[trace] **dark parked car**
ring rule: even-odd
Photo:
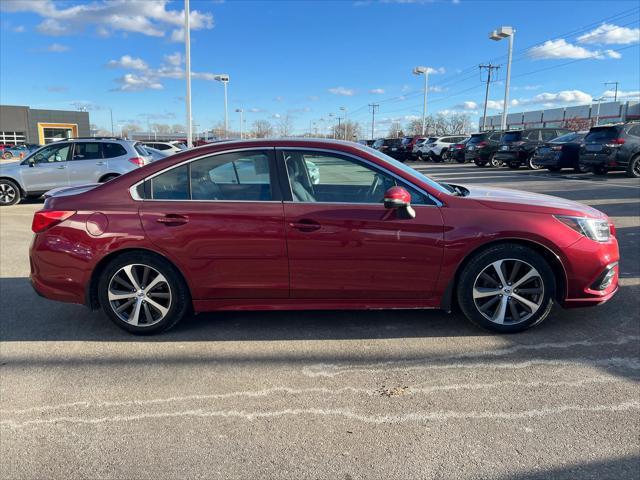
[[[488,164],[495,166],[492,161],[494,155],[498,148],[502,132],[498,131],[486,132],[472,134],[465,147],[465,161],[473,162],[479,167],[484,167]]]
[[[466,138],[458,143],[451,145],[447,153],[446,160],[450,159],[451,161],[455,161],[459,163],[465,163],[465,148],[470,138]]]
[[[382,139],[382,138],[375,141],[372,147],[390,156],[395,159],[402,160],[404,156],[404,153],[402,149],[402,138],[390,138]]]
[[[603,175],[612,170],[624,170],[627,176],[636,178],[640,177],[640,122],[592,127],[586,136],[580,152],[579,162],[585,168],[591,168],[594,174]]]
[[[422,136],[407,136],[402,139],[401,147],[403,156],[402,161],[405,161],[414,159],[413,151],[416,144],[426,138]]]
[[[133,333],[155,333],[172,327],[190,312],[234,310],[314,310],[404,308],[460,308],[471,321],[497,332],[514,333],[535,326],[548,317],[555,302],[570,307],[597,305],[609,300],[618,290],[619,252],[613,224],[605,214],[586,205],[551,196],[476,185],[463,186],[440,183],[381,153],[355,143],[321,140],[257,140],[212,144],[173,155],[98,186],[62,190],[45,201],[44,208],[34,214],[32,229],[35,234],[30,249],[31,282],[36,291],[46,298],[102,308],[117,325]],[[308,164],[318,168],[318,183],[312,183]]]
[[[523,164],[532,169],[536,169],[540,168],[533,163],[533,155],[537,147],[553,139],[570,132],[568,129],[552,128],[532,128],[534,129],[514,130],[508,131],[503,134],[501,138],[498,150],[494,156],[495,160],[507,165],[513,169],[517,169]]]
[[[536,149],[532,160],[535,165],[556,172],[564,168],[573,168],[576,173],[584,173],[588,171],[588,167],[579,165],[579,155],[581,143],[588,132],[570,132],[540,146]]]

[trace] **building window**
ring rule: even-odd
[[[25,143],[25,132],[5,131],[0,131],[0,144],[4,144],[19,145]]]
[[[45,144],[47,144],[64,139],[71,138],[72,136],[72,128],[44,128],[44,136]]]

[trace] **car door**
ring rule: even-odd
[[[69,185],[67,167],[72,148],[72,144],[67,142],[62,142],[49,145],[37,151],[22,163],[22,178],[24,186],[28,193],[36,193],[45,192],[54,188],[63,187]]]
[[[144,183],[148,198],[141,203],[140,216],[145,232],[158,249],[176,262],[190,282],[194,299],[242,299],[289,298],[289,275],[284,230],[283,207],[273,165],[273,149],[259,149],[215,154],[191,161],[158,174]]]
[[[99,142],[83,141],[76,141],[74,145],[73,153],[68,164],[69,185],[78,185],[98,182],[103,175],[107,173],[107,161],[103,158],[102,149],[102,144]]]
[[[438,276],[443,252],[443,219],[435,201],[425,193],[413,188],[391,173],[382,170],[366,160],[340,153],[312,150],[280,149],[277,154],[283,177],[282,184],[289,185],[289,191],[283,191],[285,199],[284,205],[292,298],[357,299],[417,299],[432,297]],[[400,219],[394,211],[385,210],[382,201],[385,190],[398,184],[409,189],[416,214],[416,219]],[[317,179],[312,183],[308,170],[309,163],[315,166]]]

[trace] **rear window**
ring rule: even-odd
[[[411,137],[406,137],[402,139],[402,145],[407,145],[411,143],[413,138]]]
[[[507,132],[502,136],[501,141],[504,142],[513,142],[520,141],[522,137],[522,132],[518,131],[519,132]]]
[[[385,145],[392,146],[397,146],[401,145],[402,141],[402,139],[388,139],[384,141]]]
[[[470,145],[474,145],[478,144],[484,140],[485,140],[485,135],[483,134],[479,134],[475,135],[472,135],[470,139],[468,140],[467,144]]]
[[[614,139],[618,137],[618,132],[617,128],[605,127],[603,128],[594,128],[586,135],[585,140],[587,142],[595,142],[608,141]]]
[[[113,158],[126,155],[127,154],[126,150],[122,145],[115,143],[102,143],[104,158]]]

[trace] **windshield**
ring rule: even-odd
[[[389,156],[379,151],[367,146],[362,146],[361,149],[387,163],[391,164],[414,178],[419,180],[429,185],[433,188],[444,193],[450,194],[454,191],[439,183],[401,162],[396,160]]]
[[[518,131],[516,132],[507,132],[502,136],[501,141],[502,142],[513,142],[520,141],[522,136],[522,132]]]
[[[614,139],[618,137],[618,129],[609,127],[605,127],[603,128],[594,128],[586,135],[585,140],[587,142],[596,142],[609,141]]]
[[[581,140],[584,136],[584,134],[579,134],[576,132],[571,132],[566,134],[565,134],[558,137],[552,140],[551,139],[551,143],[562,143],[577,142]]]

